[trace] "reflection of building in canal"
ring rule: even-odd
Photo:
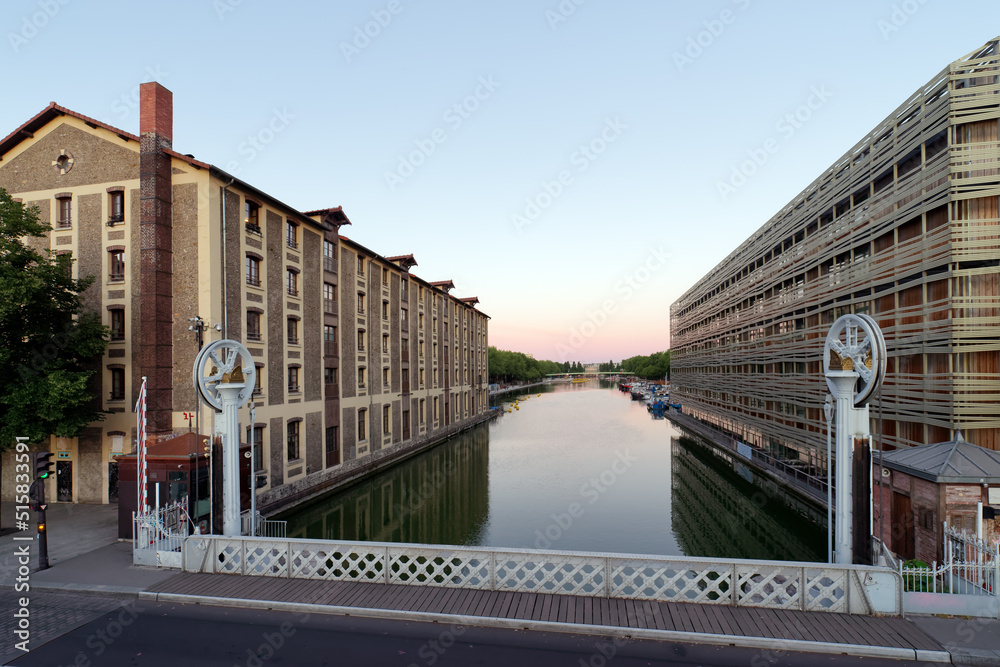
[[[290,537],[318,539],[456,544],[476,543],[488,517],[489,496],[488,469],[488,428],[475,428],[431,450],[373,476],[359,484],[288,516]]]
[[[684,554],[691,556],[814,561],[825,560],[826,531],[824,518],[818,511],[787,496],[775,485],[761,478],[729,455],[686,438],[672,438],[672,530]]]

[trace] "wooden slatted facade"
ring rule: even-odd
[[[1000,37],[947,67],[918,91],[671,306],[671,377],[674,396],[685,412],[729,431],[734,437],[788,459],[800,459],[825,467],[826,427],[822,407],[827,390],[822,371],[823,344],[832,322],[843,313],[868,313],[877,320],[885,336],[889,354],[886,383],[872,404],[873,434],[879,433],[878,415],[885,449],[947,441],[960,428],[969,442],[1000,451],[1000,133]]]

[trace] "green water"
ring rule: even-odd
[[[511,405],[516,395],[504,395],[496,399],[508,406],[500,419],[482,425],[359,484],[287,514],[289,537],[426,543],[670,555],[791,560],[823,560],[826,546],[825,517],[788,497],[740,463],[686,438],[667,420],[653,418],[643,405],[608,385],[599,388],[597,381],[582,385],[554,385],[522,392],[515,410]]]

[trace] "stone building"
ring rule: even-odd
[[[249,348],[257,364],[256,422],[250,426],[248,407],[239,416],[257,447],[257,467],[268,472],[259,505],[266,510],[293,503],[342,479],[363,473],[365,461],[406,454],[483,418],[487,410],[487,316],[476,309],[477,299],[452,296],[452,282],[428,282],[412,274],[413,255],[385,257],[339,234],[350,221],[340,207],[303,212],[216,167],[172,150],[173,94],[155,82],[141,86],[139,137],[52,103],[0,142],[0,187],[39,212],[40,220],[53,226],[42,244],[55,251],[73,253],[75,277],[98,277],[83,296],[86,309],[101,312],[112,336],[95,385],[99,406],[109,414],[75,439],[53,438],[48,448],[57,453],[57,478],[47,497],[79,502],[108,502],[116,499],[116,456],[133,451],[136,428],[134,406],[143,375],[148,381],[148,431],[159,441],[190,431],[212,434],[212,409],[201,408],[190,378],[200,339],[236,338]],[[3,489],[9,495],[9,465],[3,466]]]

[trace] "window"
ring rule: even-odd
[[[340,463],[339,454],[339,426],[331,426],[326,428],[325,432],[326,466],[331,467]]]
[[[366,371],[365,367],[360,367],[358,370],[358,385],[359,389],[365,389],[365,377]]]
[[[408,389],[409,378],[408,373],[408,369],[404,367],[401,371],[401,378],[404,389]]]
[[[387,388],[390,386],[390,370],[387,366],[383,370],[383,386]]]
[[[257,311],[247,311],[247,341],[261,341],[261,313]]]
[[[62,229],[70,228],[72,224],[71,209],[71,205],[72,201],[70,196],[67,195],[57,198],[57,228]]]
[[[419,406],[419,421],[420,425],[425,425],[425,416],[426,412],[425,405],[425,399],[420,399]]]
[[[247,427],[248,435],[248,442],[252,445],[254,460],[254,469],[258,471],[264,469],[263,444],[263,426]]]
[[[424,341],[420,340],[418,344],[419,357],[423,357],[424,355]]]
[[[248,254],[246,257],[246,281],[248,285],[256,286],[260,286],[260,257],[258,256]]]
[[[124,248],[114,248],[109,250],[109,281],[114,282],[124,281],[125,277],[125,269]]]
[[[335,245],[332,241],[324,240],[323,251],[323,256],[324,270],[331,272],[336,272],[336,256]]]
[[[263,384],[263,376],[264,366],[260,363],[256,363],[255,366],[256,375],[255,378],[255,385],[253,391],[253,395],[261,395],[263,390],[262,388]]]
[[[358,294],[358,315],[365,315],[365,294],[360,292]]]
[[[327,313],[336,314],[337,289],[336,285],[329,283],[324,283],[323,293],[324,303],[324,311]]]
[[[391,410],[390,405],[385,405],[383,408],[383,436],[387,436],[390,432]]]
[[[382,352],[388,355],[389,349],[389,334],[382,334]]]
[[[287,459],[290,461],[299,459],[299,433],[300,421],[292,421],[287,426]]]
[[[287,339],[289,344],[296,345],[299,343],[299,338],[298,334],[299,330],[299,320],[293,317],[287,318]]]
[[[401,279],[401,299],[404,301],[408,300],[408,281],[404,279]]]
[[[334,385],[338,383],[337,374],[337,368],[333,367],[326,367],[324,370],[324,376],[325,384]]]
[[[289,220],[286,223],[286,242],[288,247],[294,249],[298,249],[297,232],[298,225]]]
[[[357,260],[357,273],[359,277],[364,277],[365,273],[365,259],[362,255],[358,255]]]
[[[406,308],[401,308],[401,327],[405,329],[408,323],[408,313]]]
[[[245,226],[247,231],[254,233],[260,234],[261,230],[259,224],[259,206],[254,202],[247,200],[245,203]]]
[[[357,352],[365,352],[365,330],[359,330],[357,337]]]
[[[367,418],[367,410],[363,408],[358,410],[358,442],[365,441],[367,438],[367,426],[366,422]]]
[[[297,366],[290,366],[288,369],[288,389],[289,393],[297,393],[300,391],[299,380],[299,372],[300,368]]]
[[[291,296],[298,296],[298,290],[297,286],[298,282],[297,278],[299,273],[293,269],[287,269],[286,273],[287,279],[287,293]]]
[[[436,369],[433,369],[433,383],[435,387],[438,386],[439,381],[438,378],[438,369],[434,368]]]
[[[123,341],[125,338],[125,312],[124,307],[110,309],[110,340],[115,341]]]
[[[418,317],[418,324],[420,329],[424,329],[424,314],[420,313]]]
[[[419,388],[423,388],[423,387],[425,383],[425,369],[421,368],[420,370],[419,368]]]
[[[389,285],[389,271],[383,267],[382,272],[382,285],[386,287]]]
[[[109,217],[108,221],[110,225],[124,222],[124,191],[113,191],[108,193],[108,207]]]
[[[439,397],[434,397],[433,402],[433,417],[436,421],[439,417]]]
[[[114,401],[123,401],[125,397],[125,369],[121,367],[110,368],[111,380],[111,388],[109,400]]]
[[[387,322],[389,318],[389,301],[382,301],[382,319]]]
[[[330,343],[337,343],[337,327],[330,325],[324,325],[324,341]]]

